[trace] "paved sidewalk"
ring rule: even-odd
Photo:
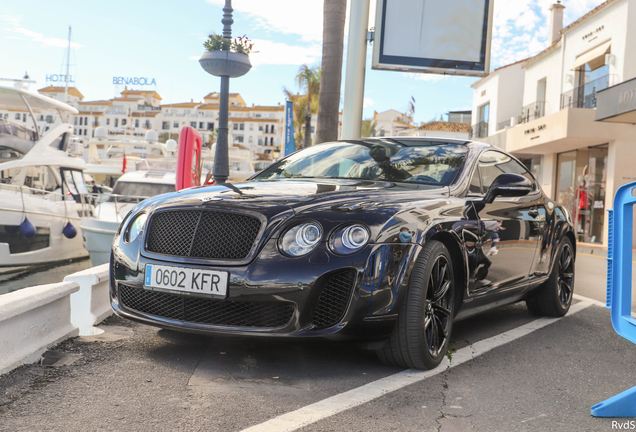
[[[81,355],[74,364],[56,369],[30,364],[0,378],[0,431],[238,431],[400,372],[380,365],[373,354],[347,344],[316,341],[312,343],[263,339],[213,338],[170,332],[132,323],[113,317],[103,326],[121,340],[96,342],[81,337],[61,344],[57,350]],[[591,406],[636,384],[636,347],[612,331],[608,309],[592,306],[450,369],[300,429],[306,431],[611,431],[611,420],[590,417]],[[455,347],[459,349],[534,321],[522,305],[513,305],[456,324],[454,331]]]

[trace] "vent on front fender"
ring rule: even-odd
[[[346,270],[330,277],[327,281],[321,293],[314,312],[313,323],[316,329],[332,327],[337,324],[343,319],[350,301],[355,282],[355,270]]]

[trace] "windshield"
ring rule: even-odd
[[[295,154],[271,166],[255,177],[255,180],[293,178],[333,178],[386,181],[424,184],[434,186],[447,186],[452,182],[463,163],[468,150],[463,144],[429,143],[428,145],[404,146],[383,141],[384,142],[342,142],[323,144],[311,147]]]
[[[112,195],[122,195],[134,197],[143,197],[145,198],[160,194],[171,192],[175,192],[175,184],[169,184],[133,182],[124,182],[118,181],[112,191]],[[125,198],[119,197],[115,199],[119,202],[125,202]],[[114,201],[115,197],[111,197],[111,200]],[[135,202],[133,200],[129,202]]]

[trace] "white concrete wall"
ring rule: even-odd
[[[497,94],[497,111],[491,111],[491,116],[495,121],[493,127],[496,129],[497,125],[505,121],[509,121],[513,117],[518,117],[521,113],[521,108],[523,100],[523,91],[525,79],[525,70],[521,67],[523,63],[518,63],[500,70],[499,87]],[[488,130],[490,134],[496,133],[496,130]]]
[[[496,128],[496,124],[493,120],[496,118],[499,87],[500,70],[492,72],[492,74],[473,85],[474,90],[472,112],[471,125],[474,125],[480,122],[479,115],[479,108],[489,103],[490,103],[489,126],[488,124],[489,133],[494,133]]]
[[[78,328],[71,323],[71,308],[70,295],[80,289],[76,282],[63,282],[61,283],[26,288],[0,296],[0,374],[5,373],[23,364],[37,361],[47,348],[64,340],[78,335]]]
[[[47,348],[73,336],[100,334],[101,330],[94,327],[113,313],[110,305],[109,292],[109,263],[67,276],[64,282],[26,288],[0,296],[0,374],[4,374],[23,364],[36,362]]]
[[[523,87],[523,98],[522,105],[518,108],[521,113],[521,107],[537,102],[537,86],[539,80],[546,78],[546,100],[545,115],[554,113],[560,110],[561,87],[561,49],[557,48],[541,59],[529,65],[525,69],[525,81]]]
[[[80,287],[78,291],[71,295],[71,322],[79,328],[79,335],[90,335],[95,334],[94,326],[113,314],[110,306],[109,289],[109,263],[98,266],[64,277],[64,282],[76,282]]]

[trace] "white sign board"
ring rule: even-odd
[[[490,47],[494,0],[377,0],[376,20],[372,69],[474,76],[485,76],[489,73]]]

